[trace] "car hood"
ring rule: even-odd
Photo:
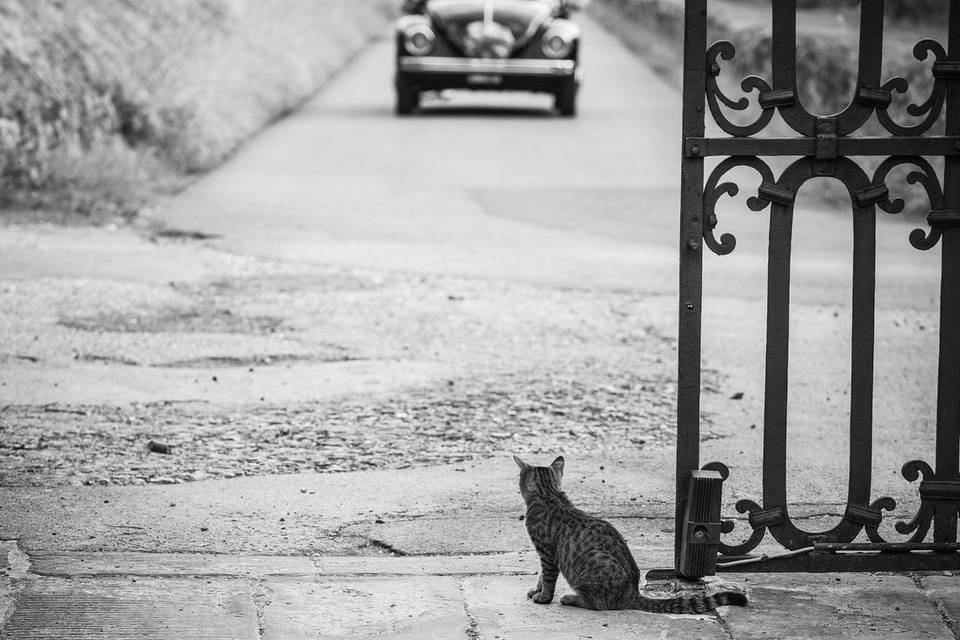
[[[477,39],[498,40],[497,53],[491,53],[486,57],[506,57],[526,45],[544,23],[549,21],[558,5],[558,0],[428,0],[427,11],[434,24],[460,52],[469,55],[485,55],[473,53],[478,47]],[[492,11],[493,25],[484,25],[486,5],[489,1]],[[480,42],[479,49],[485,49]]]

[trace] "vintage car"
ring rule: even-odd
[[[580,28],[569,19],[572,12],[583,7],[588,0],[406,0],[404,14],[396,23],[396,113],[409,114],[419,105],[421,92],[448,89],[517,90],[545,92],[554,95],[556,109],[562,116],[574,116],[581,73],[579,62]]]

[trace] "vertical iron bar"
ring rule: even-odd
[[[763,508],[767,510],[781,508],[785,517],[787,512],[786,497],[786,480],[790,291],[793,206],[774,202],[770,211],[768,251],[768,273],[763,440]],[[807,136],[814,132],[803,132],[802,118],[791,117],[799,113],[808,116],[799,103],[796,80],[796,0],[772,0],[771,74],[774,91],[792,90],[794,97],[793,103],[780,108],[780,114],[791,127]]]
[[[675,567],[679,570],[683,518],[686,506],[689,471],[699,468],[701,319],[702,282],[703,192],[704,167],[702,155],[683,153],[681,178],[680,249],[679,288],[680,292],[678,361],[676,489]],[[687,137],[703,137],[706,82],[706,28],[707,0],[685,0],[685,13],[682,142],[681,149],[685,148]]]
[[[780,507],[786,514],[786,455],[788,391],[790,292],[793,206],[775,203],[771,207],[769,231],[766,345],[763,447],[763,508],[768,510]]]
[[[872,470],[872,442],[873,420],[876,260],[876,210],[873,205],[862,207],[854,205],[853,216],[853,255],[851,347],[850,418],[848,505],[869,505]]]
[[[876,88],[880,86],[882,75],[882,55],[884,15],[884,0],[870,0],[861,3],[860,12],[859,47],[858,52],[858,77],[855,91],[863,87]]]
[[[960,318],[960,227],[943,228],[941,249],[942,255],[937,425],[936,448],[936,478],[941,481],[960,479],[960,333],[956,324]],[[957,506],[953,502],[937,502],[934,520],[934,542],[954,542],[957,538]],[[948,210],[960,209],[960,157],[945,157],[944,181],[944,208]],[[960,135],[960,82],[949,79],[946,83],[946,136]],[[947,59],[953,61],[960,60],[960,3],[953,1],[950,5],[948,52]]]
[[[774,90],[796,89],[796,0],[772,0],[772,58],[771,62],[772,80]]]
[[[853,253],[851,350],[849,470],[847,505],[868,506],[871,497],[875,332],[876,250],[876,208],[873,204],[862,208],[853,197]],[[860,2],[860,19],[857,92],[864,88],[876,88],[880,86],[882,69],[882,48],[884,21],[884,0]],[[872,112],[872,108],[862,108],[855,96],[848,110],[853,115],[859,107],[863,115],[848,123],[844,120],[840,134],[844,135],[859,128]]]
[[[778,92],[791,90],[793,95],[792,101],[779,107],[779,114],[789,126],[802,135],[807,136],[815,136],[816,117],[807,112],[801,104],[797,85],[796,62],[797,58],[796,41],[797,0],[772,0],[772,11],[771,68],[773,89]]]
[[[850,103],[838,116],[837,133],[841,135],[847,135],[856,131],[870,118],[874,111],[874,105],[860,95],[862,90],[876,90],[881,86],[882,70],[884,9],[884,0],[872,0],[868,2],[862,2],[860,8],[860,18],[857,84],[854,88],[854,96]]]

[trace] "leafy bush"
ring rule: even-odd
[[[946,23],[948,16],[950,0],[886,0],[885,8],[888,16],[894,19],[916,22],[937,23]]]
[[[945,22],[947,18],[950,0],[885,0],[885,12],[888,17],[895,20],[932,23]],[[800,8],[815,8],[833,9],[844,6],[854,7],[860,5],[860,0],[798,0],[796,5]],[[877,0],[865,0],[869,3]]]
[[[595,0],[592,13],[625,40],[627,44],[638,50],[672,81],[679,84],[682,66],[683,6],[681,0]],[[826,37],[821,33],[801,33],[797,37],[797,75],[798,93],[805,108],[812,113],[824,115],[836,113],[846,107],[853,95],[857,79],[858,42],[856,38]],[[769,80],[772,42],[769,26],[733,26],[715,15],[708,15],[709,40],[729,40],[736,45],[736,55],[730,61],[720,60],[722,70],[718,82],[731,98],[737,99],[741,96],[739,81],[749,75],[761,75]],[[918,120],[906,114],[906,104],[923,102],[932,90],[931,59],[919,62],[914,59],[909,37],[888,38],[885,50],[883,81],[899,75],[908,81],[909,89],[905,96],[896,93],[889,111],[894,120],[907,126]],[[875,119],[871,119],[859,133],[863,135],[888,135]],[[797,135],[784,124],[775,122],[764,132],[768,135]],[[935,1],[887,0],[887,6],[897,10],[898,4],[931,6]],[[915,199],[907,207],[924,214],[928,209],[925,199],[921,202]],[[835,0],[805,0],[806,5],[828,4],[837,7]],[[755,110],[746,114],[745,122],[757,117]],[[875,162],[869,160],[863,163],[868,171]],[[943,130],[942,121],[934,127],[934,132]],[[748,96],[755,107],[756,93]],[[734,122],[740,121],[735,114],[728,113]],[[830,192],[826,196],[832,200],[838,194]],[[936,5],[944,7],[947,1],[941,0]],[[847,193],[837,193],[848,201]]]
[[[4,188],[101,189],[93,182],[108,180],[111,171],[122,184],[141,174],[155,175],[165,167],[178,172],[204,171],[221,161],[244,139],[312,94],[348,56],[382,30],[396,3],[392,0],[165,0],[156,3],[133,0],[84,0],[80,2],[53,2],[30,0],[0,0],[0,184]]]

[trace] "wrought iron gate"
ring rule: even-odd
[[[749,570],[794,570],[941,569],[960,566],[957,541],[958,509],[960,505],[960,61],[960,0],[951,0],[948,49],[929,39],[916,44],[914,55],[922,61],[932,56],[933,92],[924,103],[908,110],[918,121],[904,126],[888,111],[894,92],[905,93],[906,80],[881,78],[884,0],[861,0],[858,82],[848,107],[833,116],[811,115],[799,101],[797,87],[796,0],[772,0],[772,79],[751,76],[742,82],[743,91],[758,90],[759,115],[753,123],[739,126],[727,119],[722,108],[746,110],[747,99],[731,100],[716,84],[722,62],[736,55],[732,43],[722,41],[707,47],[707,0],[686,0],[683,84],[683,146],[681,212],[677,488],[677,568],[678,572],[691,472],[700,468],[701,317],[703,245],[722,257],[735,249],[735,238],[731,234],[714,235],[718,222],[714,209],[719,196],[736,194],[736,185],[720,180],[735,166],[749,167],[760,174],[762,182],[748,206],[756,212],[769,207],[767,322],[763,432],[763,502],[740,500],[736,510],[748,514],[753,533],[741,544],[719,543],[719,552],[726,557],[743,557],[758,546],[767,531],[787,550],[814,550],[752,565]],[[853,296],[849,482],[846,512],[834,529],[812,533],[797,527],[788,513],[786,490],[790,263],[795,194],[804,183],[819,176],[839,179],[850,193],[853,227]],[[906,481],[919,480],[920,509],[912,521],[896,523],[903,540],[886,542],[877,531],[885,515],[896,506],[891,498],[871,499],[876,231],[878,209],[897,214],[904,203],[890,199],[886,182],[893,168],[903,165],[913,170],[906,180],[922,185],[930,201],[929,229],[912,231],[908,239],[916,249],[927,250],[942,242],[939,359],[935,468],[923,461],[908,461],[901,470]],[[800,137],[783,138],[753,137],[769,125],[775,110]],[[796,158],[777,178],[763,156],[792,156]],[[861,128],[874,115],[889,135],[864,137]],[[875,156],[883,159],[871,177],[851,156]],[[728,136],[705,137],[705,110]],[[944,136],[926,135],[943,113],[947,116]],[[723,157],[704,183],[704,158]],[[943,182],[927,157],[944,157]],[[723,463],[713,463],[704,467],[729,475]],[[726,535],[734,529],[732,521],[718,526]],[[853,543],[864,531],[870,543]]]

